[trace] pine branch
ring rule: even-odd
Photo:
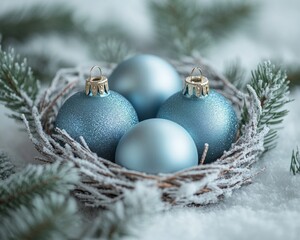
[[[124,197],[123,201],[119,201],[114,204],[106,211],[95,220],[94,220],[92,224],[88,223],[88,227],[83,235],[88,239],[119,239],[123,237],[130,237],[139,239],[138,236],[142,227],[148,224],[154,214],[162,211],[164,205],[163,204],[160,198],[160,192],[154,187],[152,187],[147,183],[138,182],[134,191],[128,190],[124,193]]]
[[[17,209],[10,209],[7,216],[1,219],[0,230],[0,239],[37,239],[41,240],[62,239],[71,239],[76,231],[75,227],[78,225],[78,217],[76,214],[77,210],[76,203],[73,199],[67,199],[62,195],[52,193],[48,196],[44,197],[37,196],[32,200],[32,204],[26,204]]]
[[[299,150],[297,146],[297,151],[293,150],[291,160],[290,170],[293,174],[294,175],[295,175],[300,173],[300,159]]]
[[[73,11],[60,4],[53,5],[46,8],[44,4],[37,4],[27,9],[15,9],[6,12],[0,15],[0,27],[2,36],[4,41],[11,39],[19,41],[24,41],[34,35],[39,35],[48,33],[52,32],[65,34],[68,33],[75,33],[75,25],[73,21]]]
[[[162,48],[173,52],[173,56],[177,51],[179,55],[190,55],[194,49],[203,49],[208,45],[210,40],[208,32],[201,32],[201,34],[196,30],[200,28],[199,23],[197,15],[201,14],[198,6],[196,1],[167,0],[162,3],[158,1],[152,1],[150,7],[153,16],[156,29],[157,40]]]
[[[123,60],[131,51],[130,42],[128,34],[115,24],[106,24],[96,28],[95,30],[87,30],[87,22],[85,18],[80,21],[73,20],[73,11],[62,4],[48,6],[46,11],[45,6],[41,4],[37,4],[25,10],[15,9],[0,16],[0,27],[3,38],[3,44],[10,43],[15,43],[15,41],[23,42],[37,35],[52,33],[58,34],[60,37],[65,38],[66,34],[71,35],[75,35],[81,41],[85,42],[90,51],[90,55],[97,60],[109,62],[117,62]],[[52,77],[57,70],[53,71],[53,64],[56,69],[66,67],[70,67],[71,62],[67,62],[61,59],[49,56],[49,52],[34,52],[21,48],[22,54],[27,56],[29,62],[37,77],[43,80]],[[13,45],[16,47],[19,45]]]
[[[212,4],[199,3],[198,1],[194,0],[190,1],[172,0],[167,0],[165,1],[152,1],[150,6],[154,17],[155,27],[156,25],[159,46],[163,45],[163,49],[168,49],[174,55],[180,56],[185,55],[192,55],[204,50],[213,43],[229,34],[243,22],[250,17],[254,9],[252,4],[241,1],[232,1],[230,2],[216,1]]]
[[[56,54],[51,53],[50,54],[48,50],[40,51],[32,51],[32,49],[22,49],[21,51],[24,56],[28,59],[28,64],[32,69],[36,78],[41,80],[44,84],[44,82],[49,82],[52,80],[56,73],[58,69],[71,67],[73,64],[68,60],[63,59],[59,58]]]
[[[15,166],[12,163],[8,157],[4,152],[0,151],[0,180],[4,180],[8,178],[11,175],[15,173],[15,169],[14,171]]]
[[[230,35],[232,31],[237,29],[249,19],[252,15],[252,14],[255,9],[254,5],[248,1],[232,0],[230,1],[215,1],[215,4],[212,4],[203,10],[203,28],[210,31],[211,36],[215,39],[221,38]]]
[[[126,58],[127,56],[131,55],[132,51],[131,47],[126,43],[126,41],[121,40],[115,37],[99,37],[94,39],[95,40],[91,43],[90,52],[91,54],[96,60],[101,61],[112,63],[116,63],[120,62]]]
[[[236,60],[226,65],[225,68],[224,74],[229,81],[238,89],[242,91],[245,89],[247,82],[246,76],[246,71],[241,64],[240,61]]]
[[[8,50],[8,52],[2,50],[0,45],[0,100],[6,107],[14,112],[14,113],[9,116],[18,120],[22,120],[20,115],[24,114],[27,118],[27,119],[31,120],[31,110],[33,106],[38,93],[39,87],[38,81],[34,77],[30,67],[28,67],[26,59],[22,61],[20,60],[20,56],[15,54],[13,49]]]
[[[83,39],[87,44],[89,51],[91,57],[98,61],[104,61],[110,63],[115,63],[119,62],[123,60],[132,53],[132,49],[134,48],[133,44],[133,40],[130,35],[119,26],[114,23],[105,23],[91,30],[83,30]]]
[[[282,66],[280,67],[286,69],[287,76],[290,82],[290,87],[292,88],[296,86],[300,85],[300,64],[295,62],[287,62],[281,59],[276,58],[271,61],[277,66]]]
[[[23,204],[24,205],[29,206],[31,205],[31,201],[36,195],[45,196],[50,193],[53,192],[64,194],[68,193],[72,189],[74,184],[78,181],[77,171],[73,168],[72,164],[62,165],[58,162],[51,165],[40,166],[42,165],[33,166],[29,166],[22,171],[17,174],[13,175],[4,181],[0,183],[0,214],[8,213],[9,209],[14,209]]]
[[[258,66],[256,70],[252,72],[252,77],[250,85],[255,91],[260,102],[261,109],[261,113],[258,122],[258,128],[262,129],[267,125],[270,129],[268,133],[265,137],[264,142],[265,152],[275,147],[276,143],[278,127],[282,122],[284,118],[288,113],[288,110],[284,109],[285,105],[291,101],[288,97],[289,93],[289,81],[287,80],[287,76],[285,72],[277,69],[270,61],[266,61]],[[248,117],[248,110],[247,106],[245,106],[242,113],[242,117],[241,122],[246,124]]]

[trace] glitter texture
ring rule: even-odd
[[[190,133],[196,144],[199,157],[202,155],[204,148],[204,144],[208,143],[209,147],[205,162],[206,163],[212,162],[221,156],[225,150],[229,149],[236,136],[238,124],[238,120],[235,112],[230,102],[220,94],[213,90],[210,90],[210,92],[207,96],[198,98],[196,97],[186,97],[180,91],[172,96],[163,104],[158,113],[158,117],[171,120],[181,125]]]
[[[83,92],[76,93],[67,99],[59,111],[56,121],[56,126],[61,129],[65,129],[69,135],[79,142],[80,142],[79,137],[83,136],[90,149],[101,157],[114,161],[115,151],[120,138],[133,126],[138,123],[137,115],[131,104],[123,97],[119,94],[111,90],[108,96],[88,96]]]

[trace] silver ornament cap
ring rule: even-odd
[[[182,92],[184,96],[189,97],[195,97],[199,98],[205,96],[209,94],[209,81],[206,77],[202,75],[202,70],[198,67],[196,67],[192,69],[190,76],[188,76],[185,80],[184,87]],[[200,72],[200,75],[196,75],[194,76],[192,75],[196,69]]]
[[[109,90],[108,81],[107,77],[102,75],[102,71],[100,67],[98,66],[93,66],[90,71],[90,75],[88,79],[86,81],[85,87],[85,91],[86,95],[90,95],[92,94],[94,96],[98,95],[102,96],[106,96],[109,94]],[[98,68],[101,75],[92,77],[92,73],[95,68]]]

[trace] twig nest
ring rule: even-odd
[[[172,206],[190,206],[197,207],[217,202],[221,198],[230,195],[234,189],[238,189],[243,185],[249,183],[255,174],[249,168],[259,157],[264,150],[264,138],[268,132],[268,128],[258,128],[258,122],[260,111],[260,106],[258,106],[257,96],[253,90],[250,95],[246,95],[239,91],[224,78],[215,71],[201,59],[185,58],[180,62],[172,61],[181,77],[187,76],[194,65],[200,66],[210,79],[210,85],[228,99],[237,109],[241,109],[245,103],[248,109],[248,120],[244,127],[243,133],[221,157],[213,163],[194,166],[175,173],[168,173],[157,175],[145,173],[124,168],[119,165],[98,156],[92,152],[82,138],[76,141],[64,131],[58,129],[54,132],[54,121],[63,101],[78,83],[78,78],[87,74],[84,67],[73,68],[60,70],[51,84],[32,111],[32,119],[30,123],[24,118],[25,123],[35,146],[42,155],[42,160],[48,162],[73,162],[81,174],[81,182],[74,191],[76,197],[90,207],[107,207],[112,203],[123,198],[126,189],[132,189],[136,187],[136,182],[145,181],[156,187],[161,195],[161,199],[165,202],[167,207]],[[105,73],[109,75],[115,65],[104,63],[100,63]],[[89,140],[89,134],[84,140]],[[175,146],[173,151],[177,151]]]

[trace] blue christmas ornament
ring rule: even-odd
[[[184,88],[182,92],[179,92],[170,97],[161,107],[158,113],[157,117],[171,120],[181,125],[190,133],[196,144],[198,151],[198,155],[201,156],[204,150],[205,143],[209,144],[208,152],[206,156],[205,163],[209,163],[214,161],[222,155],[224,151],[229,149],[236,138],[238,123],[237,117],[232,105],[225,97],[213,90],[209,90],[209,84],[208,79],[201,75],[197,76],[190,76],[186,78]]]
[[[69,135],[77,141],[80,141],[79,137],[82,136],[91,150],[99,156],[113,161],[117,145],[121,137],[133,126],[138,123],[137,115],[131,104],[123,97],[119,94],[113,91],[109,91],[107,79],[102,73],[100,77],[91,77],[86,80],[86,92],[80,92],[76,93],[66,100],[59,111],[56,120],[56,127],[66,130]]]
[[[192,138],[186,130],[179,125],[171,121],[163,119],[149,119],[139,123],[123,136],[118,145],[116,153],[116,163],[117,163],[129,169],[153,174],[162,173],[169,173],[178,171],[198,164],[198,158],[197,149]]]
[[[140,121],[147,119],[156,117],[156,115],[162,103],[169,97],[182,89],[182,81],[174,68],[164,60],[158,57],[150,55],[138,55],[124,61],[118,65],[109,78],[110,88],[120,93],[131,102],[137,112]]]

